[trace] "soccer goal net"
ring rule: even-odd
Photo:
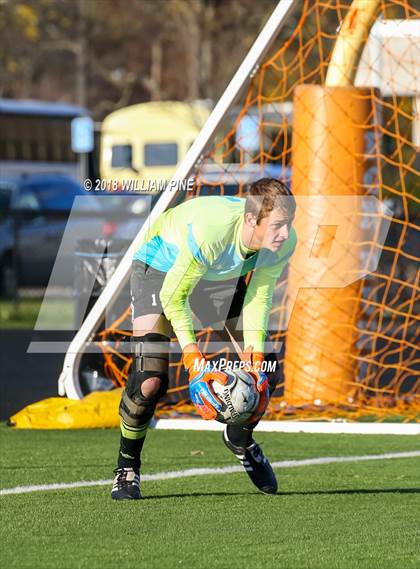
[[[361,418],[414,420],[420,411],[418,331],[419,285],[419,194],[416,176],[420,138],[419,107],[420,16],[413,0],[310,0],[295,2],[284,0],[281,25],[265,31],[272,36],[258,50],[253,66],[224,111],[209,118],[213,125],[211,138],[193,164],[184,167],[183,175],[195,174],[194,192],[178,193],[171,202],[162,195],[156,207],[166,199],[165,208],[180,200],[205,195],[245,196],[248,183],[264,176],[280,178],[291,184],[298,206],[295,223],[299,246],[276,286],[270,318],[268,340],[276,351],[284,375],[268,408],[267,418]],[[114,387],[124,386],[132,358],[118,346],[130,336],[130,307],[102,331],[94,318],[89,336],[102,352],[102,370]],[[174,349],[171,359],[171,382],[168,396],[157,411],[161,416],[193,413],[179,350]],[[207,328],[196,332],[202,349],[210,358],[221,354],[212,351],[213,329]],[[113,283],[113,300],[127,277],[127,271]],[[222,350],[225,358],[234,356],[228,345]],[[77,381],[77,359],[70,380]]]

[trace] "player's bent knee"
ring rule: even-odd
[[[143,336],[132,336],[133,364],[122,397],[119,410],[121,418],[129,426],[138,427],[150,421],[153,416],[158,400],[165,395],[168,387],[169,375],[169,345],[170,339],[166,336],[156,333],[149,333]]]
[[[161,385],[161,380],[157,377],[153,377],[146,379],[141,385],[141,391],[142,395],[146,398],[150,398],[157,394],[159,390]]]

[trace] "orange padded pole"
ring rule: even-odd
[[[315,85],[302,85],[296,88],[294,99],[292,188],[298,203],[295,225],[298,238],[298,248],[290,263],[289,288],[291,292],[290,318],[287,335],[285,363],[285,402],[296,407],[307,404],[348,403],[353,400],[356,387],[355,381],[356,329],[360,283],[357,273],[358,244],[362,241],[359,216],[360,198],[354,197],[363,194],[363,177],[365,169],[364,149],[367,134],[371,128],[370,90],[351,87],[326,87]],[[341,241],[337,243],[337,234],[341,234]]]

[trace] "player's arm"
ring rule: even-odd
[[[206,362],[204,355],[199,350],[193,327],[192,314],[188,299],[195,286],[209,268],[202,250],[193,253],[187,246],[178,253],[176,261],[165,277],[160,294],[160,298],[165,315],[171,323],[183,352],[183,362],[189,373],[191,399],[201,416],[206,419],[214,419],[221,407],[220,403],[213,393],[209,386],[209,380],[215,380],[225,384],[228,376],[221,372],[209,372],[204,369]]]
[[[243,359],[248,362],[251,369],[250,373],[255,377],[257,388],[260,393],[260,403],[251,418],[247,422],[253,423],[261,418],[265,411],[269,400],[268,377],[261,368],[264,358],[264,345],[267,332],[269,316],[272,304],[272,299],[276,283],[288,261],[287,258],[273,267],[256,270],[253,274],[245,296],[243,312],[244,338],[244,350]]]
[[[243,308],[243,324],[244,346],[248,347],[252,346],[252,353],[264,353],[264,344],[267,331],[269,316],[272,304],[272,299],[276,282],[278,278],[266,269],[254,270],[246,293]],[[244,350],[247,352],[248,348]]]
[[[175,262],[171,268],[167,273],[160,292],[160,298],[165,316],[171,323],[180,345],[183,350],[190,343],[196,344],[196,339],[193,326],[191,309],[189,303],[189,297],[198,282],[208,270],[207,264],[200,262],[186,246],[179,251]]]
[[[252,362],[261,364],[264,358],[264,348],[275,285],[293,253],[295,245],[294,243],[292,249],[286,256],[273,266],[257,268],[253,273],[245,296],[243,310],[243,329],[245,352],[250,354],[250,358]]]

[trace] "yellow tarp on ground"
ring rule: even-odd
[[[122,389],[116,389],[108,392],[94,392],[80,400],[74,400],[58,397],[50,398],[28,405],[10,418],[10,423],[17,428],[28,429],[66,429],[89,428],[110,428],[119,426],[119,417],[118,410]]]

